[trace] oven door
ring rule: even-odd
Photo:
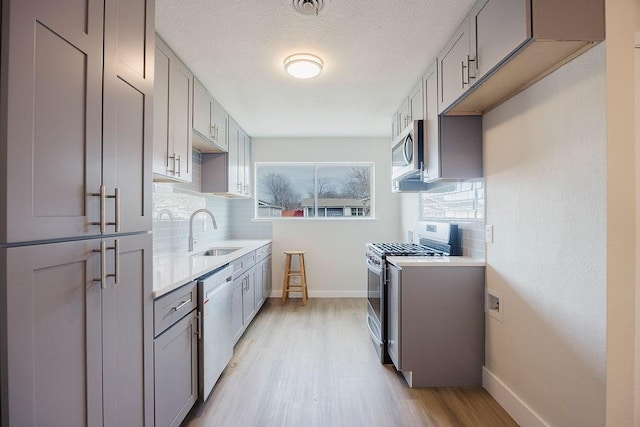
[[[388,363],[388,357],[386,353],[385,338],[386,325],[385,324],[385,308],[384,293],[385,289],[384,284],[385,277],[384,270],[381,266],[374,265],[367,259],[368,280],[367,278],[367,297],[368,301],[367,324],[371,337],[379,357],[382,363]]]

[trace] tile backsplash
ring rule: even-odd
[[[194,218],[193,229],[198,244],[212,244],[218,241],[230,239],[271,239],[271,222],[253,222],[253,204],[251,199],[230,199],[225,197],[200,192],[201,188],[201,154],[193,151],[192,183],[162,182],[153,182],[153,246],[154,256],[166,255],[172,252],[182,252],[188,250],[189,221],[192,213],[198,209],[205,208],[209,210],[214,214],[218,228],[214,230],[211,218],[202,212]]]
[[[485,215],[485,195],[484,178],[460,182],[443,183],[428,191],[419,193],[419,220],[424,221],[438,221],[458,224],[462,237],[463,255],[479,258],[485,258],[485,242],[484,237]]]

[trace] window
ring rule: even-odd
[[[374,167],[372,163],[256,163],[256,196],[255,217],[260,219],[281,217],[328,218],[365,218],[373,216],[373,189]]]

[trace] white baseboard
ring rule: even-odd
[[[309,290],[308,292],[309,298],[367,298],[367,290],[325,290]],[[283,295],[281,290],[273,290],[269,297],[272,298],[279,298]],[[301,298],[300,293],[294,293],[289,297],[294,298]]]
[[[505,384],[501,380],[485,367],[483,367],[483,373],[482,382],[483,386],[491,395],[506,411],[521,427],[549,427],[549,425],[531,408]]]

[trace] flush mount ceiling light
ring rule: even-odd
[[[324,65],[322,60],[317,56],[310,54],[295,54],[288,57],[284,60],[284,68],[287,73],[294,77],[301,79],[309,79],[318,76],[322,70]]]

